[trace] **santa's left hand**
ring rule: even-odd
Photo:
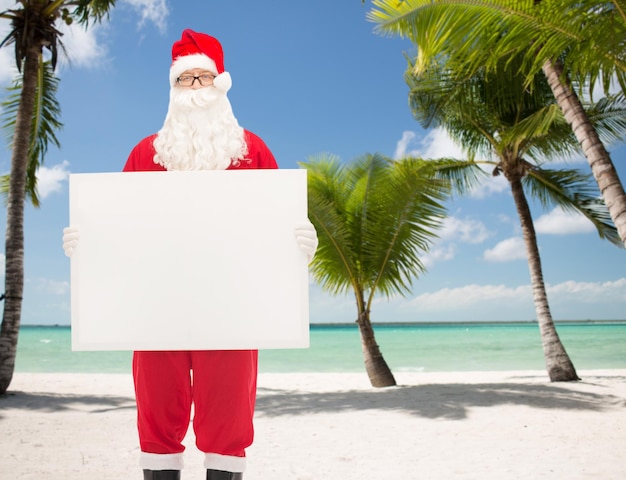
[[[307,221],[295,226],[295,236],[300,248],[307,256],[308,262],[310,263],[314,255],[318,245],[318,239],[316,230],[312,223],[307,218]]]

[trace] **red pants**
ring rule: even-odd
[[[145,351],[133,353],[133,372],[137,405],[139,438],[142,452],[157,454],[180,454],[185,448],[182,443],[189,426],[192,403],[194,407],[193,425],[197,446],[202,452],[237,457],[245,457],[245,450],[253,441],[253,420],[255,401],[258,351]]]

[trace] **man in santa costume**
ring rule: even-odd
[[[253,416],[255,407],[258,351],[254,350],[220,351],[136,351],[133,357],[133,370],[137,407],[139,440],[141,448],[140,465],[144,473],[144,480],[177,480],[183,467],[183,441],[190,423],[192,404],[194,409],[193,427],[197,446],[205,455],[204,465],[207,470],[207,480],[242,480],[246,464],[245,449],[253,442]],[[224,67],[222,47],[214,37],[187,29],[172,47],[172,64],[170,70],[170,104],[161,131],[140,141],[129,155],[123,171],[271,169],[278,167],[270,150],[258,136],[240,127],[233,114],[227,93],[231,86],[231,77]],[[317,234],[307,218],[303,223],[294,227],[296,240],[310,261],[317,247]],[[65,252],[69,257],[78,243],[78,229],[67,227],[63,239]]]

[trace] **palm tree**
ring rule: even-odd
[[[578,94],[586,88],[591,90],[597,80],[601,79],[606,94],[612,79],[616,79],[623,92],[626,85],[626,6],[623,0],[546,0],[460,0],[453,2],[438,0],[373,0],[375,8],[369,14],[380,32],[408,37],[418,48],[418,55],[415,63],[416,73],[424,72],[433,62],[446,61],[448,70],[462,78],[473,74],[480,68],[496,69],[499,62],[523,54],[521,67],[530,85],[535,74],[541,71],[545,74],[560,108],[580,144],[621,238],[626,245],[626,194],[609,154],[586,114]]]
[[[544,206],[559,206],[564,209],[581,213],[593,223],[601,236],[622,247],[622,243],[590,176],[571,169],[553,170],[544,167],[543,160],[575,153],[578,149],[578,143],[557,105],[545,77],[540,74],[534,76],[532,84],[527,85],[525,77],[519,73],[519,57],[501,63],[498,70],[480,70],[466,80],[459,80],[442,66],[432,63],[426,71],[417,74],[413,64],[409,66],[406,77],[410,90],[409,99],[414,115],[425,127],[442,126],[469,154],[469,161],[459,161],[440,170],[442,175],[463,191],[473,184],[482,171],[478,164],[490,165],[494,176],[503,175],[509,184],[520,221],[527,254],[536,313],[541,335],[547,372],[551,381],[570,381],[579,379],[573,365],[558,336],[550,310],[542,270],[537,239],[526,194],[536,197]],[[620,128],[622,136],[626,129],[623,122],[616,124],[609,122],[611,128]],[[474,160],[479,153],[494,160]],[[621,114],[623,119],[626,113],[622,107]],[[607,125],[599,123],[600,128]]]
[[[36,174],[39,167],[44,161],[49,145],[53,145],[59,148],[60,144],[56,136],[56,131],[60,130],[63,125],[59,120],[60,114],[60,106],[55,96],[58,90],[59,79],[55,76],[50,61],[43,61],[42,57],[42,64],[38,75],[33,115],[31,121],[29,155],[26,176],[26,196],[35,207],[39,207],[40,203],[36,184],[37,178]],[[15,123],[20,102],[22,87],[22,82],[19,76],[9,90],[9,96],[2,104],[2,114],[3,122],[0,127],[6,135],[8,143],[11,143],[15,130]],[[6,195],[9,191],[11,178],[8,173],[0,178],[0,191]]]
[[[57,22],[64,21],[67,25],[75,21],[86,26],[91,21],[101,21],[115,4],[115,0],[20,0],[14,8],[0,13],[0,18],[11,21],[11,30],[7,37],[0,43],[0,47],[14,44],[16,65],[21,73],[21,88],[20,97],[13,123],[12,156],[8,189],[5,255],[5,285],[3,318],[0,333],[0,395],[5,393],[13,377],[21,313],[24,278],[24,205],[27,190],[36,193],[35,176],[37,165],[36,158],[44,155],[48,139],[55,138],[42,128],[42,124],[36,125],[45,111],[53,115],[48,124],[54,129],[60,124],[56,118],[59,112],[44,89],[46,84],[43,78],[50,74],[43,58],[43,49],[47,49],[50,55],[50,69],[54,72],[58,55],[58,49],[63,47],[60,40],[61,32],[56,28]],[[35,101],[39,98],[48,103],[46,107]]]
[[[441,202],[448,194],[447,182],[434,180],[434,163],[413,159],[395,162],[379,155],[367,155],[345,167],[334,156],[323,156],[300,164],[308,170],[308,189],[309,217],[319,233],[319,246],[311,266],[312,275],[322,288],[334,294],[354,291],[357,309],[357,317],[366,370],[373,387],[394,386],[396,382],[376,342],[370,316],[372,303],[376,294],[381,293],[388,297],[409,292],[413,279],[425,271],[418,254],[428,251],[446,211]]]

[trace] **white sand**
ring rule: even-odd
[[[255,443],[248,451],[247,480],[279,480],[478,479],[583,479],[622,480],[626,478],[626,370],[580,371],[581,383],[549,383],[544,372],[401,373],[394,373],[400,386],[386,389],[371,388],[365,374],[262,374],[259,379]],[[95,480],[143,478],[139,468],[132,381],[130,375],[90,374],[15,374],[8,396],[0,397],[0,479]],[[191,429],[188,435],[184,480],[205,479],[201,454],[196,450]]]

